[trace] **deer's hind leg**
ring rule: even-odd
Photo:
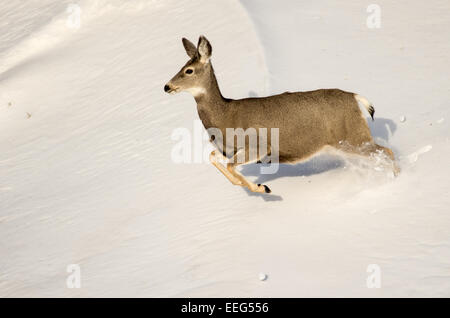
[[[256,184],[249,181],[241,174],[237,170],[236,172],[236,167],[242,164],[247,164],[251,162],[249,161],[240,162],[240,152],[236,153],[232,158],[226,165],[226,169],[221,163],[217,162],[217,156],[221,156],[224,158],[222,155],[217,153],[217,151],[213,151],[210,155],[210,160],[213,165],[221,172],[225,175],[229,181],[233,184],[247,187],[250,191],[260,193],[271,193],[271,190],[266,185]]]
[[[377,144],[374,144],[375,149],[374,153],[380,153],[384,154],[391,159],[392,163],[392,168],[395,176],[396,176],[400,173],[400,169],[396,162],[395,157],[393,151],[389,148],[381,146]]]
[[[373,142],[369,142],[360,146],[355,146],[345,145],[337,148],[344,151],[348,153],[360,155],[367,157],[375,156],[380,154],[386,156],[391,162],[393,172],[396,177],[399,174],[400,170],[395,160],[394,154],[390,148],[384,147],[377,144]]]

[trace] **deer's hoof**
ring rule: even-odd
[[[271,191],[269,187],[265,185],[261,185],[264,187],[264,192],[267,193],[271,193]],[[260,185],[262,184],[258,184],[258,187],[262,186]]]

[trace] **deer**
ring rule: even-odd
[[[268,185],[256,184],[246,179],[236,168],[241,165],[257,162],[261,163],[265,154],[277,153],[277,163],[294,164],[308,160],[325,149],[334,149],[345,153],[367,157],[382,155],[390,162],[395,177],[399,172],[392,149],[376,144],[371,134],[366,118],[360,109],[364,107],[374,121],[375,107],[363,96],[338,89],[319,89],[311,91],[290,92],[264,97],[254,97],[239,99],[226,98],[221,93],[211,61],[212,47],[207,38],[203,35],[199,37],[197,46],[187,39],[182,37],[182,43],[189,59],[181,69],[163,88],[166,93],[173,94],[184,91],[192,94],[197,104],[197,112],[204,127],[209,133],[210,129],[217,129],[224,137],[216,139],[214,134],[210,134],[214,148],[209,157],[210,161],[232,184],[248,188],[251,192],[262,193],[272,193]],[[260,145],[258,140],[256,147],[262,147],[266,150],[262,155],[250,156],[252,148],[246,144],[239,147],[233,142],[235,137],[227,138],[228,128],[257,129],[278,129],[278,149],[274,149],[274,144],[271,138],[267,138],[265,145]]]

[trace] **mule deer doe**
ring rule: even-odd
[[[362,96],[337,89],[322,89],[304,92],[287,93],[261,98],[249,98],[234,100],[222,97],[211,63],[212,46],[204,36],[200,36],[197,47],[184,37],[181,41],[190,59],[181,69],[164,87],[165,92],[172,93],[187,91],[193,95],[197,103],[198,114],[206,130],[214,128],[220,130],[226,141],[210,138],[217,149],[210,154],[210,162],[234,184],[247,187],[251,192],[270,193],[270,189],[265,185],[252,183],[235,169],[239,165],[262,160],[262,157],[251,158],[248,144],[238,149],[234,142],[234,136],[230,147],[227,137],[227,128],[240,128],[244,130],[255,128],[279,129],[278,163],[294,163],[306,160],[327,147],[331,147],[344,152],[366,156],[380,153],[389,158],[395,175],[399,172],[394,160],[393,152],[389,149],[376,144],[371,135],[367,122],[360,109],[359,105],[363,106],[373,118],[375,110],[370,102]],[[265,146],[268,154],[274,151],[270,139]],[[220,163],[219,159],[227,161],[226,167]],[[245,160],[236,160],[238,155]]]

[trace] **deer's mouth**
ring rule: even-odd
[[[178,93],[180,90],[180,88],[176,87],[178,88],[171,88],[168,92],[168,93],[173,95],[174,94]]]

